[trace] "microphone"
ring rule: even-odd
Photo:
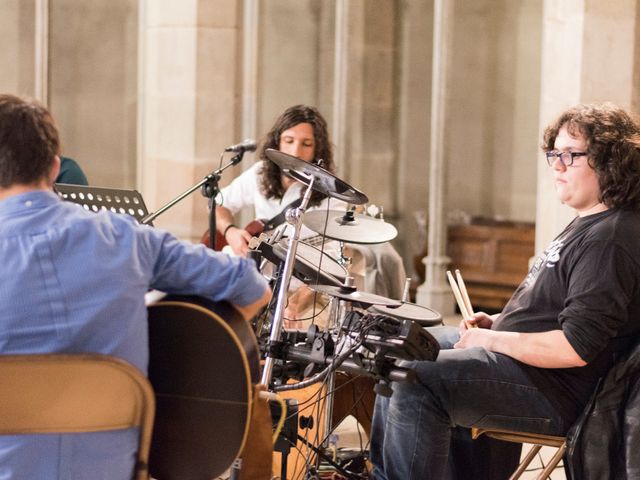
[[[237,152],[235,153],[251,152],[255,151],[257,147],[255,140],[251,139],[244,139],[241,143],[229,146],[230,147],[225,148],[224,152]]]

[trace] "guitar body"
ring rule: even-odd
[[[243,447],[248,431],[252,408],[252,386],[260,380],[258,348],[254,335],[249,325],[229,304],[212,302],[196,297],[169,297],[148,307],[150,356],[149,377],[155,391],[157,407],[149,462],[151,476],[159,480],[215,478],[228,469]]]
[[[253,236],[258,236],[265,231],[265,224],[263,220],[259,219],[255,219],[246,225],[244,229],[248,232]],[[215,250],[220,251],[224,246],[228,245],[224,236],[220,233],[216,231],[216,246]],[[211,230],[207,229],[201,238],[200,243],[202,243],[211,249],[210,235],[210,231]]]

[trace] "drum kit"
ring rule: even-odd
[[[317,210],[306,212],[311,192],[315,191],[353,205],[361,205],[368,202],[368,196],[321,167],[274,149],[267,149],[265,153],[268,160],[274,162],[284,174],[303,184],[306,188],[301,205],[286,212],[286,221],[293,226],[293,233],[286,241],[271,245],[269,258],[276,258],[281,266],[276,288],[277,298],[269,338],[269,344],[278,344],[281,339],[286,298],[292,276],[299,278],[315,291],[326,295],[339,302],[366,309],[371,308],[373,313],[399,319],[407,319],[427,326],[441,323],[441,316],[435,311],[408,302],[408,292],[398,301],[371,293],[359,291],[355,288],[345,266],[348,262],[343,253],[344,244],[375,244],[387,242],[395,238],[398,233],[397,228],[383,220],[349,210],[345,211],[331,210]],[[340,245],[340,256],[336,259],[331,258],[322,251],[300,240],[300,233],[302,224],[324,238],[338,241]],[[261,383],[269,388],[272,382],[272,371],[275,358],[269,354],[268,346]],[[338,328],[340,310],[336,308],[330,319],[330,328]]]
[[[340,369],[345,372],[365,374],[373,377],[378,383],[376,393],[389,394],[388,382],[393,381],[411,381],[413,372],[395,363],[398,359],[434,360],[438,352],[437,342],[422,327],[442,324],[440,313],[408,301],[408,283],[402,299],[397,300],[358,290],[348,272],[349,259],[344,256],[344,244],[379,244],[393,240],[398,234],[397,228],[383,220],[353,211],[323,210],[306,211],[311,192],[315,191],[353,205],[361,205],[369,202],[366,195],[319,166],[273,149],[266,149],[266,158],[279,166],[282,172],[306,186],[301,205],[286,212],[286,221],[294,228],[289,237],[276,243],[262,242],[258,247],[263,257],[279,266],[274,288],[276,300],[270,324],[268,341],[263,335],[261,349],[265,355],[261,383],[273,391],[285,391],[303,388],[320,381],[325,382],[327,391],[332,392],[335,372]],[[330,298],[329,321],[325,332],[312,325],[306,334],[284,330],[283,325],[287,295],[292,277],[298,278],[314,291]],[[322,250],[300,240],[300,232],[303,225],[315,232],[321,237],[339,242],[341,251],[335,260]],[[300,377],[285,374],[288,360],[307,365]],[[333,416],[331,394],[328,394],[325,410],[325,427],[330,429]],[[300,382],[293,384],[286,381],[296,377]]]

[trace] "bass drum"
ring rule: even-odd
[[[363,432],[363,446],[371,435],[371,422],[375,398],[374,387],[376,382],[372,377],[352,374],[343,372],[335,372],[335,390],[327,395],[326,384],[315,384],[303,389],[279,392],[280,396],[288,399],[292,398],[298,401],[298,434],[308,442],[315,446],[319,446],[328,433],[325,423],[325,413],[329,399],[333,401],[332,424],[334,428],[349,416],[353,416],[362,428]],[[303,479],[308,466],[316,463],[317,457],[309,446],[305,445],[301,440],[297,440],[296,447],[291,446],[287,459],[287,480]],[[280,477],[282,462],[282,454],[277,451],[273,455],[273,477]],[[300,420],[303,416],[307,420],[302,422],[307,428],[300,427]],[[325,478],[339,478],[334,476]]]

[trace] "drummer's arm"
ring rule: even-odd
[[[235,254],[243,256],[248,252],[248,243],[252,236],[245,230],[236,226],[234,223],[233,215],[228,208],[221,206],[216,206],[216,228],[219,233],[224,236],[226,242],[232,249]]]
[[[272,296],[272,292],[270,288],[267,288],[261,297],[257,300],[249,305],[241,306],[234,304],[234,308],[242,315],[244,319],[248,321],[255,317],[259,313],[262,308],[268,304]]]
[[[314,298],[314,291],[309,288],[308,286],[303,284],[296,291],[289,295],[287,305],[284,312],[285,326],[294,328],[298,325],[294,322],[299,320],[305,311],[312,305]]]

